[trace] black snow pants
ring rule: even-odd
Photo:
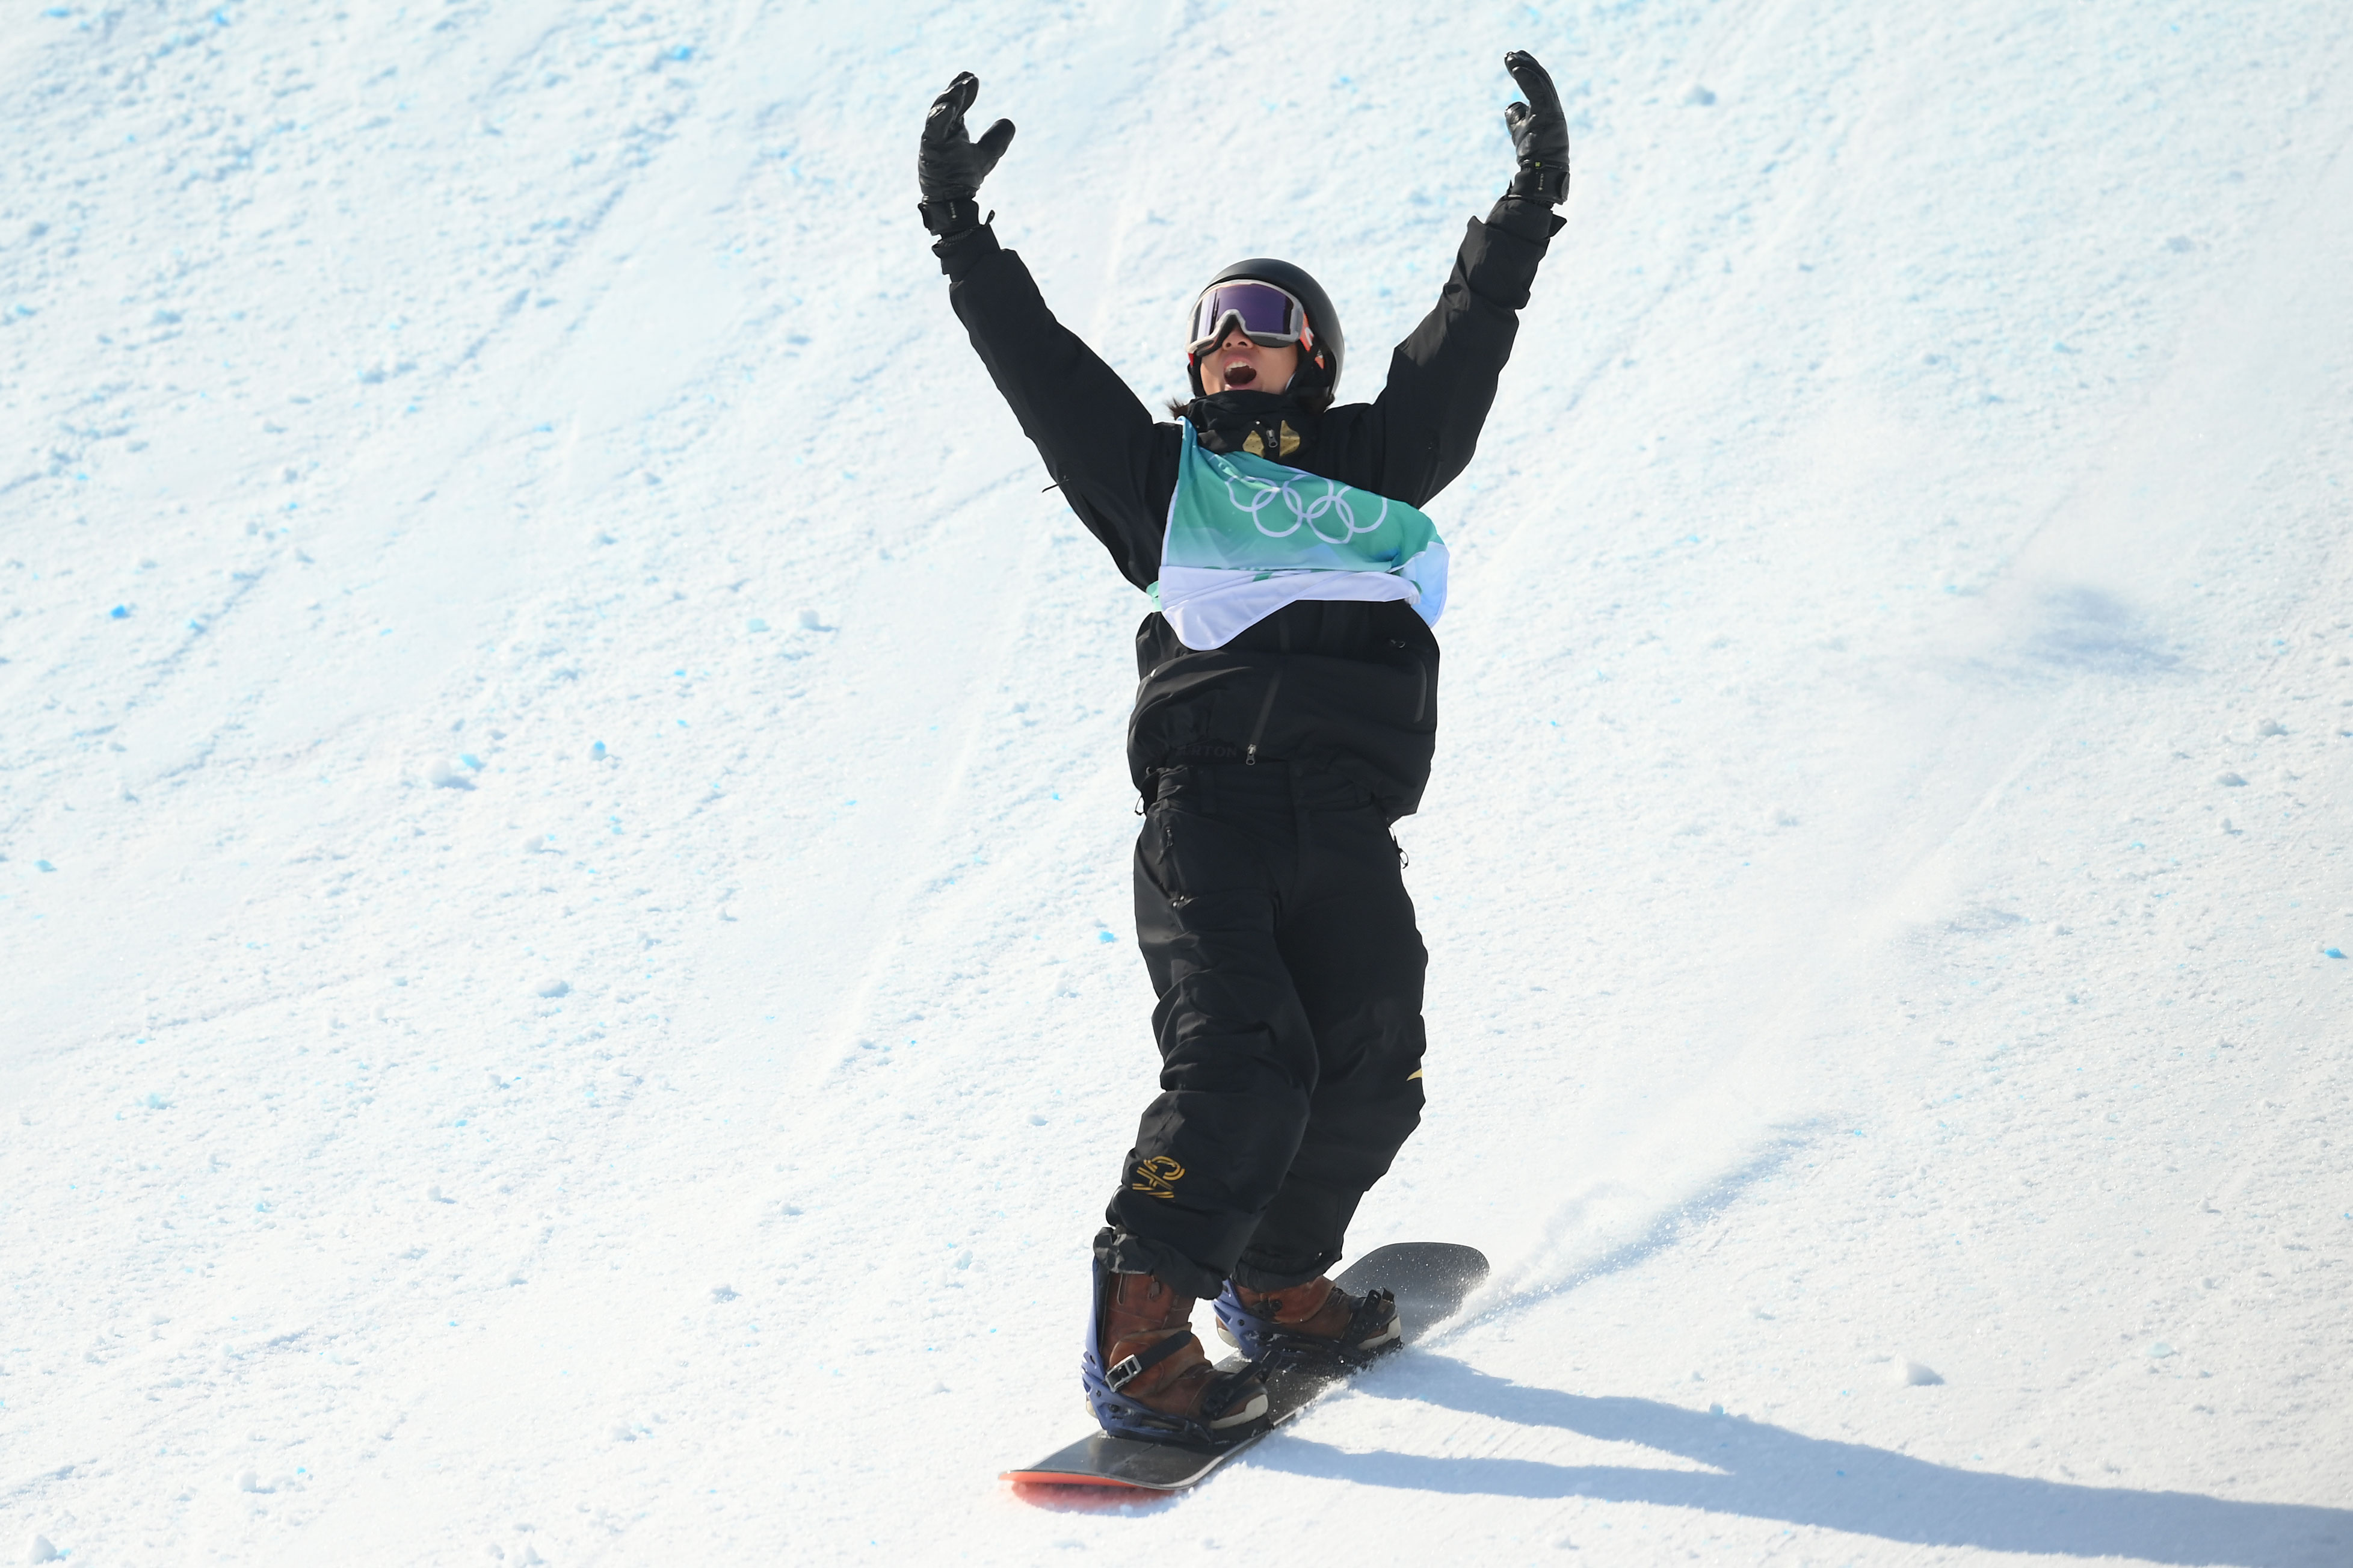
[[[1145,1111],[1095,1251],[1113,1271],[1155,1273],[1193,1297],[1215,1296],[1227,1277],[1253,1289],[1274,1289],[1316,1277],[1340,1256],[1345,1230],[1363,1193],[1382,1176],[1420,1118],[1425,952],[1386,819],[1364,789],[1328,776],[1299,774],[1282,763],[1211,763],[1161,770],[1136,849],[1134,883],[1139,941],[1154,987],[1161,1092]]]

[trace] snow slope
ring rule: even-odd
[[[0,1552],[82,1563],[1041,1561],[1208,1553],[1624,1562],[2353,1562],[2353,1372],[2348,1369],[2353,770],[2353,30],[2341,5],[1717,4],[1483,8],[1438,25],[1393,6],[875,6],[140,1],[13,13],[0,59]],[[1501,53],[1524,46],[1553,68],[1574,118],[1577,181],[1478,462],[1431,510],[1455,551],[1439,774],[1403,837],[1432,956],[1430,1114],[1353,1238],[1471,1241],[1499,1270],[1466,1322],[1323,1405],[1193,1497],[1145,1506],[1013,1494],[994,1477],[1083,1429],[1073,1371],[1088,1239],[1152,1076],[1147,988],[1128,944],[1127,637],[1142,606],[1060,503],[957,331],[913,213],[913,143],[927,98],[964,66],[1022,132],[986,194],[1056,306],[1148,397],[1182,385],[1171,341],[1191,288],[1235,254],[1295,256],[1345,310],[1362,397],[1509,171]]]

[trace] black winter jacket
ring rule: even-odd
[[[1428,625],[1405,602],[1300,601],[1275,612],[1216,651],[1188,650],[1157,611],[1145,617],[1135,635],[1140,683],[1127,738],[1131,775],[1148,801],[1158,768],[1194,760],[1277,760],[1355,781],[1394,820],[1417,809],[1434,751],[1439,648]],[[1505,197],[1484,223],[1472,220],[1437,306],[1393,352],[1387,386],[1375,401],[1313,412],[1284,394],[1234,392],[1194,400],[1186,415],[1210,450],[1237,450],[1255,433],[1265,454],[1314,474],[1421,508],[1471,461],[1539,263],[1561,221],[1543,207]],[[982,360],[1071,508],[1139,589],[1155,583],[1182,442],[1177,425],[1155,422],[1141,401],[1096,355],[1050,314],[1025,265],[984,225],[942,239],[934,247],[951,282],[951,302]]]

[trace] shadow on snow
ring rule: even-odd
[[[1685,1508],[1840,1531],[1907,1543],[2094,1557],[2122,1556],[2161,1563],[2301,1568],[2353,1562],[2353,1511],[2310,1506],[2234,1501],[2192,1494],[2075,1485],[1955,1468],[1861,1445],[1812,1437],[1743,1418],[1711,1415],[1642,1398],[1577,1395],[1494,1377],[1447,1358],[1422,1359],[1409,1398],[1525,1425],[1554,1427],[1600,1441],[1642,1445],[1708,1467],[1705,1470],[1567,1465],[1505,1457],[1454,1457],[1352,1452],[1310,1440],[1277,1436],[1240,1462],[1277,1472],[1434,1493],[1545,1499],[1575,1497]],[[1357,1386],[1366,1395],[1402,1393],[1398,1380],[1380,1379]]]

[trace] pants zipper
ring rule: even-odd
[[[1278,671],[1271,680],[1246,747],[1245,765],[1255,766],[1257,759],[1256,754],[1282,681],[1282,672]]]

